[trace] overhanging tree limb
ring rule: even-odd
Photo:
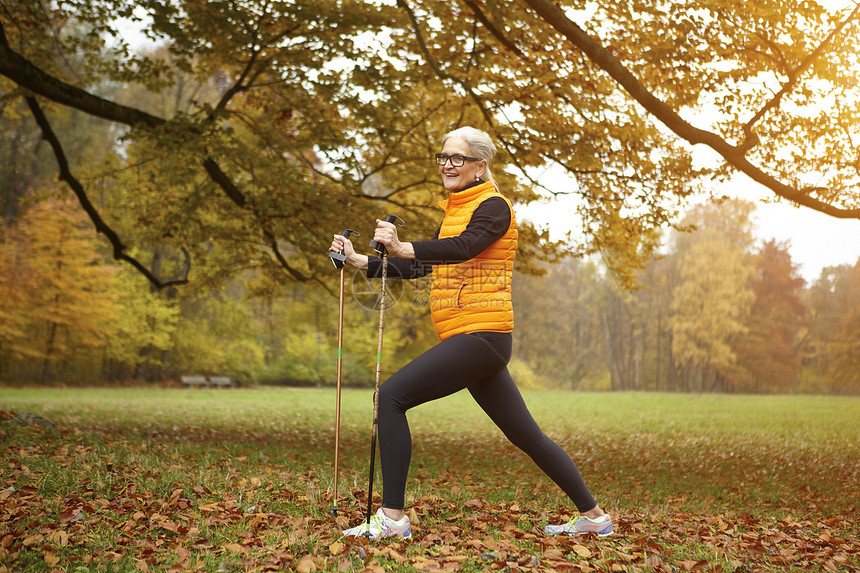
[[[846,19],[840,22],[828,35],[801,63],[798,67],[790,72],[788,81],[773,98],[754,115],[743,127],[744,133],[749,137],[752,132],[752,126],[770,110],[778,107],[784,95],[792,90],[800,77],[818,58],[822,54],[824,50],[850,21],[855,18],[860,10],[860,3],[858,3]]]
[[[181,248],[185,258],[185,262],[181,278],[163,281],[157,277],[139,261],[125,252],[126,247],[116,233],[101,217],[89,199],[82,185],[71,172],[65,153],[59,140],[50,125],[35,97],[26,95],[25,100],[37,124],[41,130],[43,139],[47,141],[54,153],[58,164],[59,179],[65,182],[72,189],[82,207],[95,226],[96,230],[107,237],[113,248],[113,255],[115,259],[127,262],[147,278],[155,287],[159,289],[174,285],[187,284],[190,267],[190,256],[186,249]]]
[[[154,115],[98,97],[48,74],[9,47],[2,23],[0,21],[0,73],[25,89],[60,104],[97,117],[132,127],[142,125],[153,128],[166,125],[168,121]],[[26,100],[46,139],[51,145],[60,166],[60,178],[70,186],[99,232],[104,233],[113,246],[114,258],[128,262],[159,288],[180,282],[170,281],[164,283],[158,279],[138,261],[124,253],[125,248],[118,236],[103,220],[86,195],[84,188],[70,172],[62,149],[35,98],[27,95]],[[249,205],[244,195],[214,159],[208,157],[203,160],[204,169],[214,183],[240,208],[245,208]],[[299,280],[309,280],[288,265],[278,248],[272,232],[263,230],[267,243],[273,246],[276,260],[293,276]],[[186,276],[182,282],[187,282],[187,268],[191,261],[187,257]],[[260,214],[254,211],[258,219]]]
[[[524,0],[543,20],[583,52],[589,59],[606,72],[646,110],[680,137],[692,144],[703,144],[715,150],[730,165],[766,187],[779,196],[814,210],[839,218],[860,218],[860,209],[843,209],[807,195],[803,189],[798,189],[782,182],[753,165],[745,156],[746,148],[730,144],[717,134],[696,127],[687,122],[672,109],[648,90],[616,57],[575,23],[569,19],[562,9],[550,0]]]
[[[136,109],[120,105],[91,94],[81,89],[63,82],[43,71],[9,46],[2,23],[0,21],[0,74],[10,79],[18,85],[46,98],[61,104],[84,112],[94,116],[132,126],[140,124],[154,127],[164,124],[165,120]]]

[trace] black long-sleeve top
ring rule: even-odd
[[[415,254],[415,260],[394,257],[389,258],[387,274],[389,278],[415,279],[430,274],[433,265],[459,263],[475,257],[504,235],[511,223],[511,211],[506,201],[499,197],[490,197],[482,202],[475,210],[466,228],[460,235],[439,239],[439,228],[432,239],[412,242]],[[376,278],[381,276],[381,259],[371,256],[368,260],[367,278]]]

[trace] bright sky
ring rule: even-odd
[[[769,204],[758,203],[757,214],[757,237],[762,240],[774,238],[780,241],[788,241],[790,245],[789,251],[794,261],[799,266],[800,274],[810,283],[817,279],[824,267],[845,264],[854,265],[860,257],[860,219],[847,220],[835,218],[804,207],[794,207],[787,203]],[[731,191],[731,195],[757,202],[770,193],[743,175],[738,175]]]
[[[763,199],[775,197],[770,191],[739,173],[732,181],[719,189],[719,193],[755,202],[757,206],[754,218],[756,225],[755,234],[759,243],[772,239],[788,242],[789,252],[801,275],[810,284],[819,277],[824,267],[846,264],[854,265],[860,257],[860,220],[849,220],[839,219],[802,207],[794,207],[787,203],[764,203]],[[570,231],[577,232],[580,220],[575,212],[577,197],[565,196],[536,204],[517,207],[518,218],[530,220],[538,226],[549,228],[552,238],[560,239]],[[565,186],[576,187],[565,183],[564,178],[548,170],[537,180],[555,191],[565,190]]]

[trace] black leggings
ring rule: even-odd
[[[466,388],[480,406],[511,442],[522,450],[567,494],[580,512],[590,511],[597,505],[586,486],[574,462],[559,446],[542,432],[532,417],[506,367],[511,355],[512,339],[510,333],[481,332],[455,335],[438,344],[402,368],[380,386],[379,403],[379,441],[383,480],[383,508],[404,509],[406,483],[411,457],[412,444],[406,411],[423,403],[444,397]]]

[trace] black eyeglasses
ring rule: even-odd
[[[438,165],[445,165],[446,162],[450,160],[452,166],[457,167],[463,166],[466,161],[482,161],[478,158],[465,156],[459,154],[449,155],[440,153],[435,155],[435,160]]]

